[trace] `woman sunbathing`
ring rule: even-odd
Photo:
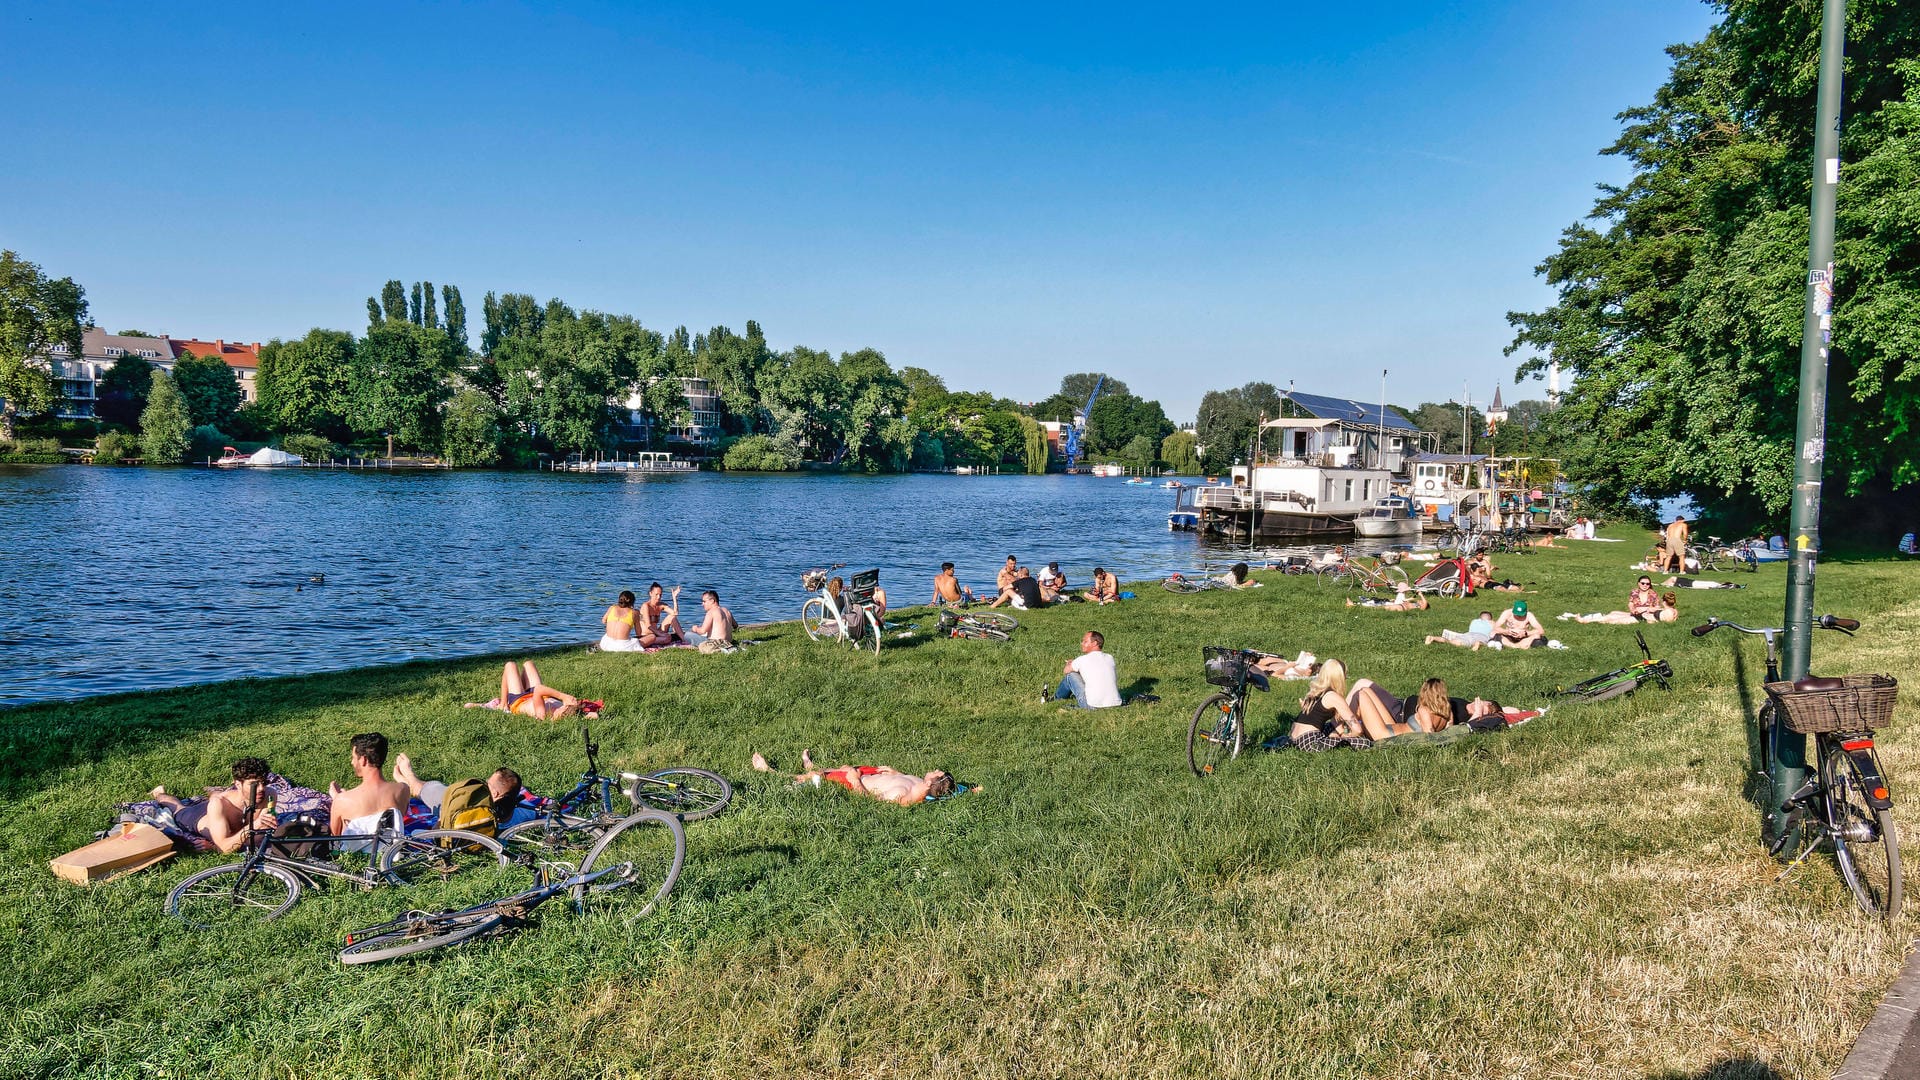
[[[1640,623],[1672,623],[1678,620],[1677,593],[1667,592],[1660,596],[1657,610],[1636,612],[1620,611],[1586,614],[1564,613],[1558,618],[1562,621],[1571,621],[1612,625],[1628,625]]]
[[[1395,598],[1391,600],[1376,600],[1370,598],[1357,602],[1351,599],[1346,600],[1346,607],[1366,607],[1401,612],[1427,609],[1429,604],[1424,594],[1414,593],[1408,584],[1401,584],[1396,586]]]
[[[1338,659],[1328,659],[1322,663],[1300,704],[1301,711],[1290,727],[1288,741],[1295,748],[1311,752],[1326,751],[1341,745],[1362,748],[1370,746],[1365,727],[1348,702],[1346,668]]]
[[[578,713],[589,719],[597,718],[603,706],[602,702],[581,699],[544,685],[531,660],[520,666],[509,660],[503,667],[499,696],[484,703],[466,703],[466,708],[485,708],[547,720],[558,720]]]
[[[1321,669],[1316,657],[1310,652],[1302,651],[1292,660],[1276,654],[1258,653],[1252,664],[1252,668],[1271,679],[1309,679]]]
[[[808,750],[803,749],[801,757],[805,772],[793,777],[794,784],[812,783],[815,787],[826,781],[839,784],[856,793],[904,806],[911,806],[952,794],[957,787],[951,775],[937,769],[920,776],[904,773],[889,766],[865,766],[849,765],[827,770],[817,770]],[[765,772],[776,771],[761,754],[755,752],[750,762],[755,770]]]

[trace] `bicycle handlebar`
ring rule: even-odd
[[[1692,628],[1691,632],[1695,637],[1704,636],[1716,629],[1724,627],[1743,633],[1754,635],[1782,634],[1784,629],[1776,627],[1754,628],[1711,617],[1706,624]],[[1858,620],[1828,614],[1818,616],[1814,623],[1815,628],[1840,631],[1850,636],[1861,626]]]

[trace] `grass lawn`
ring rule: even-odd
[[[210,686],[0,712],[0,955],[0,1075],[252,1077],[913,1075],[1342,1077],[1822,1077],[1836,1068],[1901,964],[1914,922],[1883,926],[1858,913],[1826,856],[1781,882],[1759,843],[1742,706],[1761,693],[1758,640],[1685,632],[1709,613],[1755,624],[1780,620],[1785,568],[1766,566],[1739,592],[1682,592],[1682,625],[1648,628],[1649,642],[1677,669],[1676,689],[1594,706],[1563,704],[1525,727],[1444,746],[1249,754],[1204,782],[1187,773],[1183,747],[1205,643],[1315,652],[1405,694],[1427,675],[1512,704],[1638,658],[1630,628],[1556,623],[1556,613],[1622,608],[1647,537],[1617,529],[1623,542],[1505,557],[1500,569],[1540,590],[1527,598],[1568,651],[1472,652],[1419,642],[1511,597],[1492,593],[1408,615],[1349,609],[1311,580],[1267,574],[1259,591],[1176,597],[1148,585],[1132,603],[1025,613],[1012,644],[931,639],[925,611],[896,614],[921,629],[875,657],[808,642],[794,624],[756,632],[765,643],[732,656],[588,654],[597,611],[581,612],[581,646],[540,657],[549,683],[610,703],[595,731],[613,768],[701,765],[727,773],[739,792],[725,815],[688,825],[688,868],[663,911],[635,921],[611,903],[577,914],[554,902],[520,935],[418,962],[346,970],[334,958],[344,933],[409,907],[402,890],[312,892],[280,922],[200,936],[162,916],[167,889],[222,855],[183,860],[89,891],[55,882],[45,863],[107,825],[115,802],[222,781],[231,758],[256,753],[301,784],[347,780],[347,737],[380,729],[428,775],[459,778],[514,764],[538,791],[563,791],[583,767],[577,728],[459,708],[494,693],[498,658]],[[1816,671],[1886,671],[1919,688],[1920,565],[1836,558],[1820,567],[1820,608],[1865,620],[1861,638],[1820,635]],[[802,745],[823,761],[949,768],[982,793],[905,810],[747,770],[754,749],[795,770]],[[1035,700],[1088,627],[1105,632],[1125,686],[1159,693],[1161,704],[1098,712],[1065,711]],[[1881,746],[1898,800],[1920,769],[1909,691]],[[1304,684],[1256,697],[1255,739],[1280,730]]]

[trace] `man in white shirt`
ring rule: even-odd
[[[1063,666],[1063,678],[1048,696],[1050,700],[1073,700],[1080,708],[1101,708],[1116,707],[1123,704],[1117,682],[1117,666],[1113,657],[1103,651],[1104,637],[1097,631],[1088,631],[1082,639],[1082,654]]]

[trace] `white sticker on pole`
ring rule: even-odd
[[[1825,160],[1825,169],[1826,183],[1835,184],[1839,183],[1840,167],[1840,158],[1834,157]]]

